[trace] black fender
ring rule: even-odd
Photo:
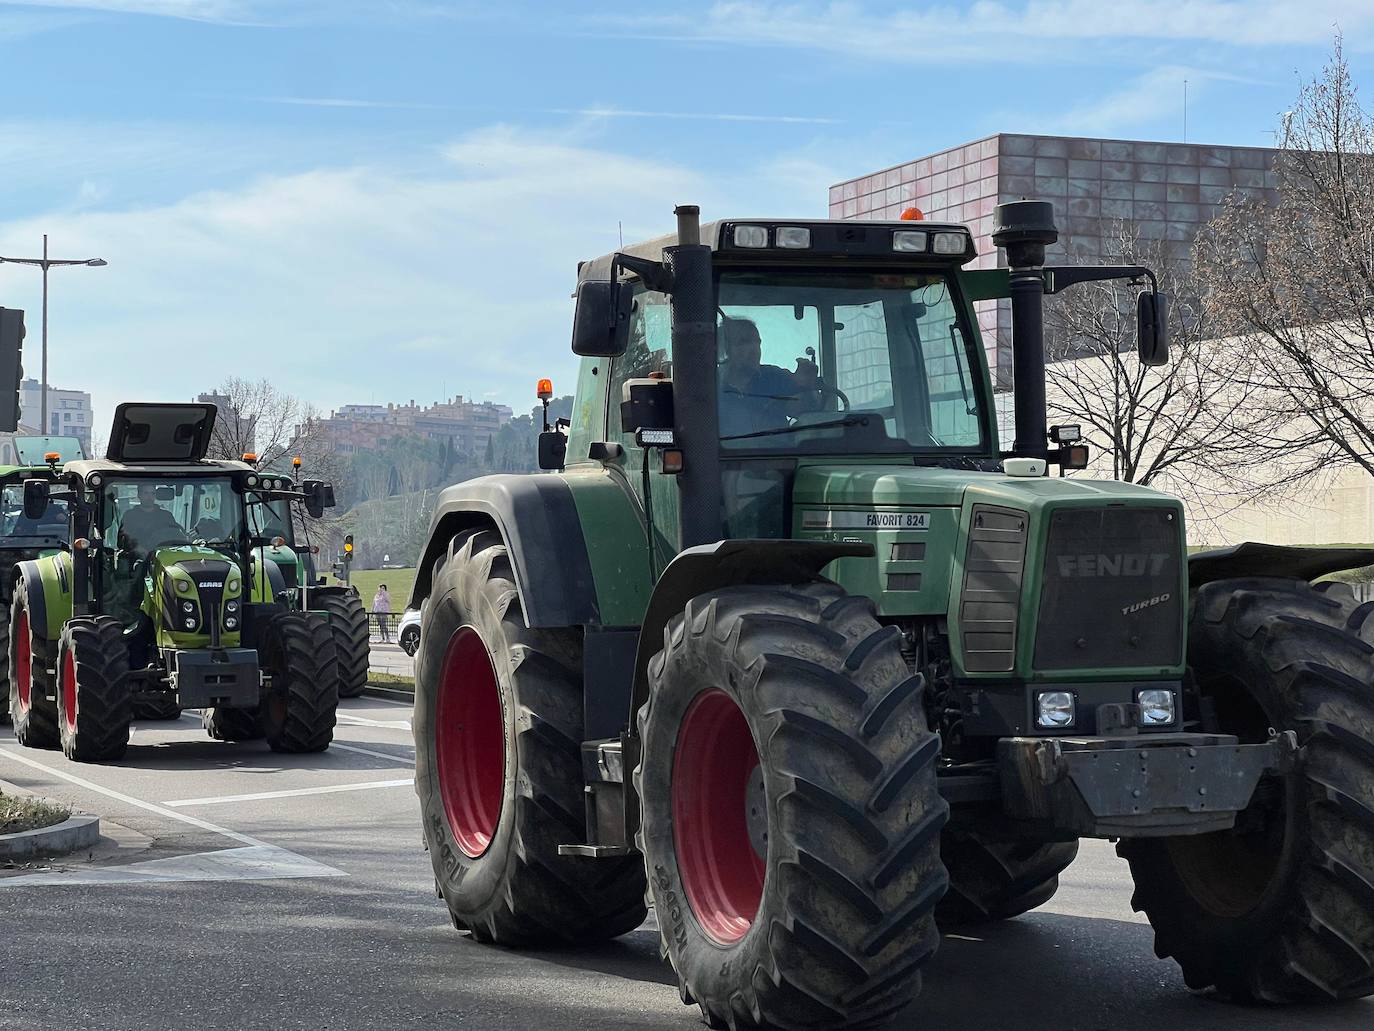
[[[585,538],[570,487],[561,476],[546,474],[490,475],[463,482],[442,490],[432,518],[408,607],[418,609],[431,592],[433,567],[455,536],[466,529],[491,526],[501,534],[511,562],[526,622],[529,627],[568,627],[600,624],[596,591]]]
[[[16,564],[13,571],[15,579],[10,596],[22,586],[25,591],[32,631],[44,638],[48,637],[48,618],[45,592],[41,573],[37,560],[27,560]],[[5,618],[9,619],[9,613],[5,613]]]
[[[1331,548],[1273,545],[1249,542],[1231,547],[1196,553],[1188,558],[1188,586],[1191,591],[1211,581],[1253,576],[1271,576],[1311,581],[1324,575],[1374,564],[1374,548]]]

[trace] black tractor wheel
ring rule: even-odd
[[[81,762],[99,762],[121,759],[126,752],[133,709],[128,673],[128,655],[120,620],[109,616],[73,618],[64,625],[58,644],[58,722],[62,749],[67,758]]]
[[[338,660],[339,682],[338,693],[340,698],[353,698],[361,695],[368,682],[370,652],[368,615],[355,589],[350,588],[345,591],[322,591],[311,595],[309,604],[328,614]]]
[[[581,753],[583,714],[580,632],[569,630],[531,630],[525,624],[506,549],[498,533],[481,529],[457,537],[435,569],[418,658],[413,726],[416,744],[416,785],[423,812],[423,827],[438,886],[455,926],[482,940],[511,946],[593,941],[616,937],[637,927],[645,917],[643,866],[638,857],[594,859],[559,855],[559,846],[586,841]]]
[[[901,654],[899,630],[878,625],[869,599],[847,595],[833,583],[728,588],[696,597],[666,628],[663,648],[649,664],[650,698],[639,715],[643,757],[635,775],[643,814],[640,838],[665,951],[677,971],[683,1000],[699,1004],[710,1027],[792,1029],[871,1027],[889,1020],[920,991],[920,969],[937,948],[934,912],[949,883],[940,858],[941,830],[949,813],[934,779],[940,739],[926,727],[921,676],[911,674]]]
[[[1300,581],[1260,578],[1207,583],[1196,593],[1188,641],[1192,678],[1222,730],[1251,743],[1266,740],[1270,729],[1295,732],[1302,747],[1297,767],[1285,776],[1265,778],[1234,829],[1202,836],[1125,841],[1118,851],[1129,860],[1136,887],[1133,906],[1147,915],[1155,931],[1155,953],[1178,960],[1189,988],[1212,988],[1238,1001],[1299,1002],[1351,999],[1374,994],[1374,648],[1359,637],[1364,614],[1343,592],[1319,591]]]
[[[10,689],[9,671],[8,667],[10,606],[6,603],[3,613],[0,613],[0,654],[5,656],[4,660],[0,662],[0,698],[4,698],[4,705],[0,707],[0,726],[8,725],[12,722],[9,709]]]
[[[135,720],[154,721],[168,721],[178,719],[183,711],[173,693],[159,693],[136,698],[133,704],[133,712]]]
[[[261,739],[265,736],[258,707],[248,709],[217,706],[202,709],[202,727],[212,739],[229,742],[237,742]]]
[[[941,927],[969,926],[1013,918],[1045,904],[1058,890],[1060,873],[1074,861],[1078,852],[1078,842],[1038,842],[1000,841],[986,838],[975,832],[946,828],[941,843],[942,858],[950,876],[950,888],[937,910],[937,921]]]
[[[334,640],[328,621],[320,614],[305,612],[285,612],[274,617],[266,629],[259,655],[268,681],[259,710],[263,734],[272,750],[287,753],[322,752],[331,742],[336,723],[338,674]]]
[[[15,738],[26,747],[54,749],[60,744],[55,696],[55,677],[49,670],[53,660],[51,643],[42,635],[42,627],[33,625],[30,617],[25,586],[22,581],[16,586],[8,627],[8,706]]]

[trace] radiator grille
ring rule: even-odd
[[[1181,521],[1173,508],[1111,508],[1062,509],[1053,513],[1049,523],[1034,659],[1036,669],[1109,668],[1174,665],[1181,661],[1181,610],[1184,600],[1181,588]]]
[[[1018,617],[1026,546],[1028,515],[1022,511],[975,504],[973,511],[959,612],[964,668],[970,672],[1004,672],[1013,669]]]

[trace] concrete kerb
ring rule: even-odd
[[[363,695],[394,701],[409,703],[414,703],[414,692],[390,688],[368,684],[363,691]]]
[[[67,853],[94,846],[100,837],[100,820],[98,816],[88,815],[75,815],[63,822],[47,827],[7,834],[0,834],[0,860],[27,858],[39,855],[54,855]]]

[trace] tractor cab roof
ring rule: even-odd
[[[962,265],[978,255],[967,225],[904,220],[878,222],[837,220],[757,218],[731,218],[702,224],[699,239],[722,260],[743,264],[832,264],[836,263]],[[615,252],[660,261],[665,249],[679,245],[676,232],[578,264],[579,281],[608,279]]]
[[[106,458],[117,463],[197,463],[205,459],[212,436],[217,409],[213,403],[122,403],[116,408]]]
[[[63,471],[85,479],[94,474],[140,477],[175,478],[205,477],[219,474],[228,475],[253,471],[253,467],[241,461],[204,459],[192,462],[120,462],[108,459],[88,459],[66,463]]]
[[[56,481],[61,477],[63,469],[54,470],[47,465],[35,466],[20,465],[18,466],[0,466],[0,484],[8,484],[21,483],[27,479],[47,479],[51,481]]]

